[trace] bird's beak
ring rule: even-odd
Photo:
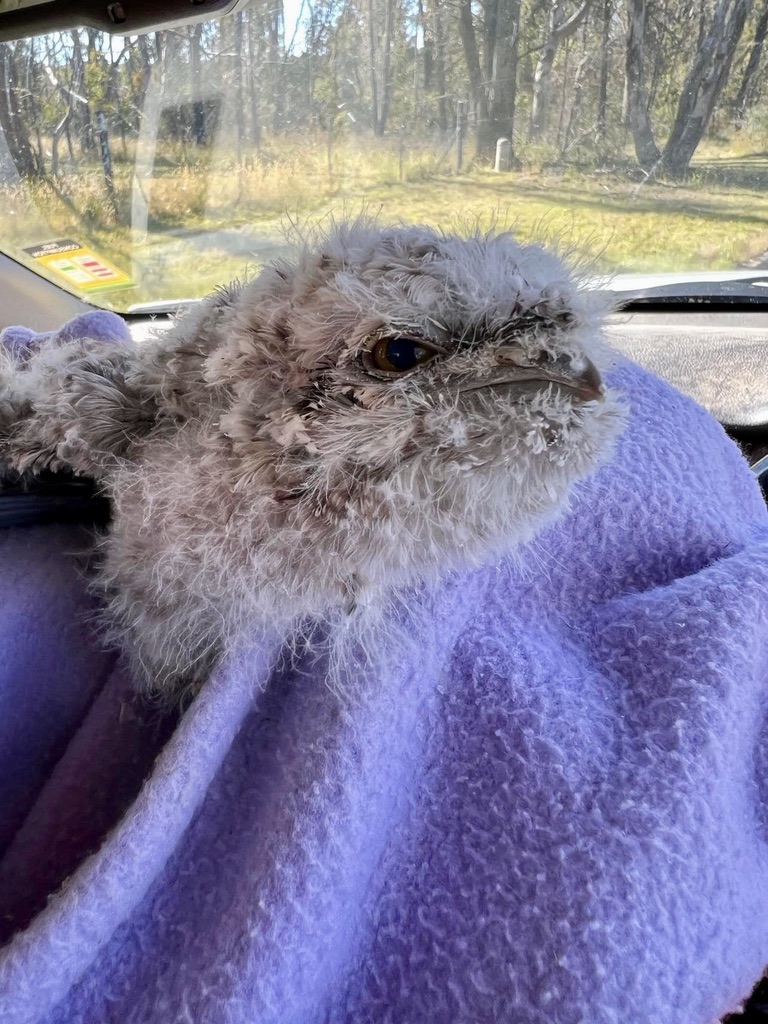
[[[584,359],[582,365],[577,369],[566,359],[561,359],[523,365],[505,360],[501,350],[497,355],[497,361],[501,364],[498,370],[491,372],[486,378],[460,388],[462,392],[473,391],[489,387],[507,386],[526,383],[554,384],[574,392],[577,398],[583,402],[604,400],[605,392],[599,372],[590,360]]]

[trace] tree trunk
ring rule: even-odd
[[[513,144],[512,157],[514,161],[514,122],[516,102],[517,62],[520,22],[520,0],[499,0],[493,18],[495,32],[489,65],[491,70],[488,101],[489,114],[488,127],[482,145],[478,147],[479,155],[489,160],[494,160],[497,138],[508,137]]]
[[[22,114],[36,165],[38,175],[44,177],[45,171],[44,150],[42,144],[40,127],[43,120],[40,104],[41,98],[41,93],[36,80],[37,76],[35,64],[34,46],[30,43],[25,48],[26,58],[24,62],[24,92],[22,108]],[[32,131],[37,142],[32,142]]]
[[[473,106],[475,113],[476,137],[476,147],[478,154],[487,147],[488,123],[489,115],[487,94],[484,85],[475,29],[471,7],[471,0],[459,0],[459,13],[458,26],[468,75]]]
[[[382,77],[381,104],[378,121],[379,125],[379,134],[383,135],[387,127],[391,102],[392,88],[391,59],[392,37],[394,14],[393,8],[394,0],[386,0],[385,15],[384,50],[382,62]]]
[[[755,35],[748,60],[733,107],[733,119],[737,128],[743,124],[748,109],[753,105],[755,97],[755,80],[762,56],[765,39],[768,32],[768,0],[765,1],[756,26]]]
[[[608,85],[610,68],[610,30],[613,11],[612,6],[612,0],[604,0],[602,15],[601,45],[597,110],[597,139],[601,142],[605,139],[607,128]]]
[[[589,6],[589,0],[585,0],[572,16],[566,20],[563,0],[553,0],[550,10],[548,33],[534,72],[534,84],[529,132],[529,138],[533,140],[541,137],[546,129],[550,95],[551,76],[555,58],[560,45],[577,30],[587,13]]]
[[[243,146],[245,134],[245,118],[246,114],[243,78],[244,70],[244,12],[240,11],[234,15],[235,61],[234,73],[235,77],[236,109],[235,123],[236,141],[236,160],[238,167],[242,167],[243,155]]]
[[[476,139],[476,156],[484,160],[492,161],[495,153],[496,140],[503,136],[513,140],[516,97],[517,63],[520,11],[520,0],[487,0],[483,10],[484,14],[482,27],[483,51],[481,63],[471,5],[471,0],[459,0],[459,30],[465,57],[475,113]]]
[[[444,134],[448,132],[449,122],[447,99],[447,86],[445,48],[445,38],[439,3],[435,0],[431,0],[430,6],[432,30],[434,37],[434,62],[436,85],[438,93],[438,111],[437,118],[439,131]]]
[[[259,22],[254,23],[255,13],[251,8],[248,13],[248,34],[249,70],[249,96],[251,132],[251,142],[258,149],[261,145],[261,112],[260,108],[261,60],[261,45],[260,38],[255,30]]]
[[[271,64],[272,84],[272,99],[273,107],[272,128],[274,133],[279,133],[285,125],[285,92],[283,78],[283,52],[284,16],[282,0],[281,0],[268,12],[269,26],[269,59]]]
[[[95,147],[95,139],[90,108],[88,101],[85,74],[85,64],[80,34],[80,29],[69,32],[72,43],[72,67],[71,90],[75,98],[75,105],[73,109],[73,119],[77,125],[82,152],[91,152]]]
[[[192,133],[195,144],[199,146],[205,145],[206,138],[205,110],[202,95],[201,58],[201,40],[203,25],[199,22],[189,28],[190,60],[190,67],[192,83],[193,107],[193,118]]]
[[[532,102],[528,136],[530,141],[536,140],[543,134],[546,124],[549,101],[549,94],[552,69],[557,50],[556,36],[553,27],[553,22],[562,12],[562,7],[560,3],[556,2],[550,14],[550,30],[541,52],[534,71]]]
[[[664,152],[663,163],[665,171],[673,177],[680,177],[686,172],[695,151],[707,127],[716,103],[726,82],[753,0],[719,0],[710,29],[697,53],[684,84],[675,120]]]
[[[138,112],[142,109],[144,100],[151,76],[152,72],[153,56],[150,51],[149,41],[147,35],[140,35],[137,37],[138,43],[138,49],[141,71],[134,97],[134,106]]]
[[[645,69],[646,65],[645,44],[646,0],[628,0],[628,26],[626,56],[626,116],[627,124],[632,134],[637,160],[642,168],[649,170],[659,162],[661,155],[654,138],[649,115],[649,109],[645,83]]]
[[[590,61],[590,56],[588,52],[584,52],[577,66],[574,78],[573,87],[569,108],[569,112],[562,145],[559,154],[560,159],[564,159],[570,149],[579,138],[576,133],[576,129],[582,114],[584,86],[584,73]]]
[[[383,136],[386,130],[391,102],[392,86],[391,58],[394,12],[394,0],[384,0],[384,9],[383,40],[380,48],[377,44],[377,29],[382,28],[377,23],[378,10],[374,0],[368,0],[367,12],[368,16],[370,81],[371,97],[371,119],[374,135]]]
[[[12,159],[18,173],[23,178],[37,178],[42,176],[34,154],[27,130],[20,113],[16,84],[15,51],[11,45],[0,43],[0,124]]]
[[[371,122],[374,135],[379,136],[381,132],[379,121],[379,107],[378,85],[376,43],[374,0],[368,0],[369,55],[371,99]]]

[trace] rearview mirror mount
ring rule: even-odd
[[[0,43],[34,35],[83,27],[118,35],[136,35],[177,25],[220,17],[243,8],[249,4],[251,0],[0,0]]]

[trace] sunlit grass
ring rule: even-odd
[[[167,150],[140,184],[134,182],[132,161],[115,162],[118,220],[109,214],[102,173],[96,167],[67,174],[54,183],[9,187],[0,192],[0,247],[19,259],[24,247],[53,238],[74,237],[133,274],[136,287],[98,297],[120,309],[139,302],[200,296],[230,278],[252,271],[282,248],[286,222],[305,223],[367,211],[389,222],[425,222],[449,229],[468,224],[513,229],[522,240],[542,239],[582,253],[599,271],[660,271],[732,268],[768,249],[768,157],[759,152],[738,154],[734,146],[710,144],[703,148],[688,183],[642,182],[614,171],[550,170],[540,160],[513,174],[498,175],[483,169],[470,169],[458,177],[450,173],[452,156],[437,165],[444,148],[409,144],[397,139],[381,142],[345,139],[331,144],[322,136],[315,139],[278,140],[241,161],[213,159],[207,150],[194,158]],[[136,221],[136,197],[142,197],[147,214],[146,225]]]

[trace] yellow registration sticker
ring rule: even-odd
[[[69,285],[83,291],[121,287],[134,284],[131,277],[91,250],[71,238],[43,243],[23,250],[31,257],[50,271],[64,279]]]

